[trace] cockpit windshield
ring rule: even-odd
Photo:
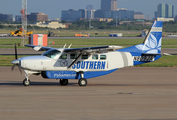
[[[43,52],[43,56],[50,57],[48,58],[53,58],[53,59],[57,57],[55,56],[59,56],[61,53],[61,51],[55,50],[48,50],[50,51],[46,51],[44,54]]]

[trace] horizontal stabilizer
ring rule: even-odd
[[[155,54],[151,53],[153,54],[147,53],[143,53],[142,55],[146,56],[157,55],[163,55],[168,56],[173,55],[177,55],[177,53],[165,53]]]
[[[170,56],[171,55],[177,55],[177,53],[162,53],[162,55]]]

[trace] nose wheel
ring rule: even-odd
[[[23,85],[25,86],[29,86],[30,84],[30,80],[27,80],[26,77],[23,81]]]
[[[24,69],[25,73],[25,79],[23,81],[23,85],[25,86],[29,86],[30,85],[30,81],[29,76],[32,74],[27,71],[25,70]]]

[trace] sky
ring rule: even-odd
[[[81,9],[86,9],[86,6],[90,4],[93,5],[95,10],[100,9],[101,7],[101,0],[27,0],[28,5],[27,6],[27,11],[28,13],[35,12],[41,12],[45,14],[48,14],[49,18],[50,19],[61,18],[61,10],[76,9],[76,10]],[[150,15],[152,19],[153,16],[154,18],[154,12],[157,11],[157,5],[161,3],[169,4],[170,5],[174,5],[175,9],[174,10],[176,16],[177,12],[177,0],[118,0],[118,8],[127,8],[128,10],[132,10],[136,12],[141,12],[145,14],[143,15]],[[13,17],[15,17],[15,15],[20,15],[20,11],[22,7],[22,0],[0,0],[0,13],[9,14],[13,14]]]

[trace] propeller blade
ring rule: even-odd
[[[15,60],[14,60],[10,63],[14,64],[11,69],[13,72],[14,67],[17,65],[21,74],[22,74],[21,67],[20,69],[19,62],[20,62],[17,58],[17,51],[16,42],[15,44]]]
[[[17,59],[17,53],[16,42],[15,45],[15,59]]]
[[[11,69],[13,72],[13,70],[15,66],[14,64]]]
[[[21,74],[22,74],[21,68],[18,66]]]

